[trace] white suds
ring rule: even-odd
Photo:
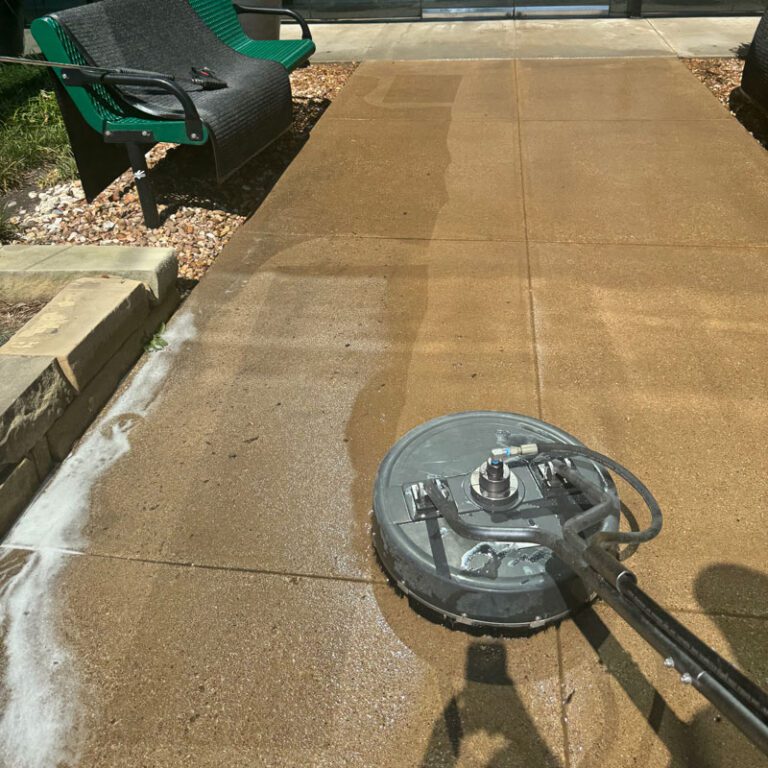
[[[0,563],[19,556],[17,550],[29,550],[33,552],[20,571],[0,587],[0,628],[4,635],[6,665],[1,699],[4,707],[0,721],[0,764],[9,768],[55,768],[76,763],[78,747],[78,686],[71,654],[61,645],[57,630],[58,608],[55,592],[55,578],[73,553],[82,551],[85,543],[82,531],[88,515],[91,490],[96,480],[130,449],[128,434],[137,421],[146,415],[161,387],[175,355],[184,343],[195,337],[194,318],[190,312],[180,312],[163,336],[170,345],[149,357],[121,396],[97,421],[87,436],[61,466],[50,482],[31,504],[9,535],[0,552]]]

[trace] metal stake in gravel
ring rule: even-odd
[[[430,612],[455,625],[533,630],[564,618],[598,595],[664,657],[665,666],[678,672],[682,683],[693,685],[768,755],[768,695],[678,622],[638,587],[635,575],[622,563],[623,555],[655,537],[661,530],[662,514],[657,502],[641,481],[619,463],[587,447],[557,427],[526,416],[494,412],[468,412],[438,418],[412,430],[394,445],[379,467],[374,489],[374,546],[385,569],[403,592]],[[639,531],[619,531],[622,504],[610,473],[620,477],[641,496],[651,515],[648,527]],[[619,544],[630,546],[618,554]]]

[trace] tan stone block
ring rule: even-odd
[[[142,283],[122,278],[82,278],[72,282],[55,296],[49,304],[20,330],[0,350],[0,355],[43,356],[56,358],[64,374],[77,391],[81,391],[132,332],[138,328],[149,313],[147,291]]]
[[[178,292],[174,287],[167,295],[163,303],[155,307],[139,329],[132,334],[96,376],[77,397],[62,416],[50,429],[48,435],[48,445],[54,458],[60,462],[66,457],[75,441],[80,437],[117,389],[122,379],[140,356],[146,341],[170,315],[178,304],[180,299]]]
[[[0,276],[3,297],[9,300],[16,300],[51,297],[70,282],[81,277],[117,276],[143,282],[150,292],[150,302],[155,303],[163,300],[174,284],[177,273],[177,262],[173,249],[154,247],[104,246],[87,246],[14,246],[0,247]]]
[[[19,462],[44,436],[47,430],[63,412],[74,396],[74,391],[62,374],[55,360],[51,357],[28,357],[3,354],[0,358],[0,466]]]
[[[151,337],[158,330],[159,326],[169,319],[181,302],[181,298],[177,289],[174,285],[166,294],[161,304],[152,307],[150,312],[143,324],[143,328],[145,333],[145,337]]]
[[[115,354],[74,400],[61,417],[51,428],[48,433],[48,444],[52,455],[57,461],[61,461],[66,457],[75,441],[82,435],[98,413],[116,390],[122,378],[141,354],[144,344],[145,333],[142,327],[129,337]]]

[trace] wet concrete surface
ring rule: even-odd
[[[697,573],[719,562],[737,563],[761,570],[768,541],[763,441],[767,423],[764,349],[768,340],[768,308],[762,288],[768,276],[768,250],[737,248],[531,244],[530,249],[534,307],[540,354],[543,417],[580,436],[589,445],[600,445],[647,481],[667,513],[665,532],[636,558],[635,570],[669,606],[692,611],[700,607],[693,590]],[[758,584],[745,585],[736,598],[725,589],[711,597],[707,610],[768,617],[768,600]],[[738,449],[727,448],[728,436],[737,436]]]
[[[765,433],[765,277],[768,231],[758,196],[768,182],[768,157],[750,146],[740,125],[712,109],[709,92],[685,84],[682,63],[633,62],[573,69],[574,90],[600,94],[600,104],[585,122],[542,114],[555,77],[552,63],[374,63],[362,65],[261,209],[241,229],[173,322],[192,317],[198,334],[177,350],[154,406],[132,417],[128,451],[94,483],[81,531],[66,527],[44,543],[65,550],[85,543],[86,556],[70,556],[55,583],[58,633],[69,652],[64,670],[79,685],[70,746],[81,766],[620,766],[758,766],[758,754],[697,695],[664,671],[660,659],[602,606],[526,639],[452,631],[419,615],[387,584],[370,546],[370,499],[377,464],[398,436],[429,418],[460,410],[497,409],[541,416],[627,464],[649,483],[667,511],[665,531],[632,560],[645,588],[765,685],[766,580]],[[683,94],[696,118],[682,121],[628,98],[624,87],[605,87],[613,72],[636,93],[646,76],[649,87]],[[686,200],[676,174],[707,189],[706,201]],[[21,527],[5,543],[35,546],[35,529]],[[498,96],[474,88],[488,76]],[[730,217],[732,232],[714,226]]]
[[[555,630],[535,638],[531,661],[521,670],[511,649],[425,622],[414,633],[409,608],[390,588],[328,580],[147,565],[83,557],[69,569],[67,584],[70,608],[65,615],[76,647],[100,647],[100,656],[82,656],[79,670],[87,688],[98,693],[100,709],[90,711],[82,749],[88,764],[133,765],[273,766],[451,765],[460,751],[475,764],[489,764],[503,754],[504,765],[562,765],[562,752]],[[96,613],[87,608],[94,583],[110,583]]]
[[[649,765],[712,768],[734,765],[744,765],[756,768],[765,764],[765,757],[691,687],[680,684],[678,673],[664,668],[653,650],[605,605],[577,614],[575,620],[563,624],[559,630],[563,653],[565,711],[568,723],[570,765],[617,767]],[[765,620],[685,613],[679,616],[693,632],[765,687],[768,677],[768,663],[765,653]],[[713,571],[717,578],[729,578],[733,566],[727,565]],[[765,575],[753,571],[745,576],[766,586]]]
[[[85,532],[93,551],[113,555],[330,576],[384,580],[369,554],[369,514],[373,480],[379,462],[396,438],[419,422],[451,410],[491,407],[531,413],[536,407],[535,383],[531,380],[532,347],[528,322],[527,263],[523,243],[463,243],[350,238],[321,239],[257,237],[229,259],[233,268],[210,275],[229,298],[223,305],[203,302],[194,308],[202,345],[179,357],[164,388],[163,407],[133,429],[131,458],[97,490]],[[486,296],[500,291],[499,308],[524,322],[513,343],[504,324],[489,324],[485,308]],[[189,385],[194,386],[196,405],[190,406]],[[454,323],[457,311],[463,317],[461,328]],[[466,274],[475,272],[478,277],[468,284]]]

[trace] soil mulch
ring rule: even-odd
[[[703,82],[727,108],[731,94],[740,84],[744,61],[738,58],[695,58],[683,60],[693,74]]]
[[[47,304],[47,300],[12,303],[0,300],[0,346],[6,343],[15,332],[19,329]]]
[[[149,230],[144,226],[136,193],[129,174],[124,174],[91,204],[86,202],[79,182],[62,184],[43,190],[29,192],[26,199],[9,210],[10,222],[17,229],[17,242],[33,244],[101,244],[173,247],[178,258],[180,283],[188,285],[202,276],[241,224],[256,210],[306,141],[312,128],[354,71],[356,64],[318,64],[294,72],[291,76],[294,100],[294,124],[289,131],[220,186],[216,184],[210,153],[169,145],[158,145],[148,155],[153,180],[164,221],[157,230]]]
[[[744,99],[738,91],[744,66],[744,60],[740,58],[696,58],[683,60],[691,72],[705,84],[719,100],[766,149],[768,149],[768,118]]]

